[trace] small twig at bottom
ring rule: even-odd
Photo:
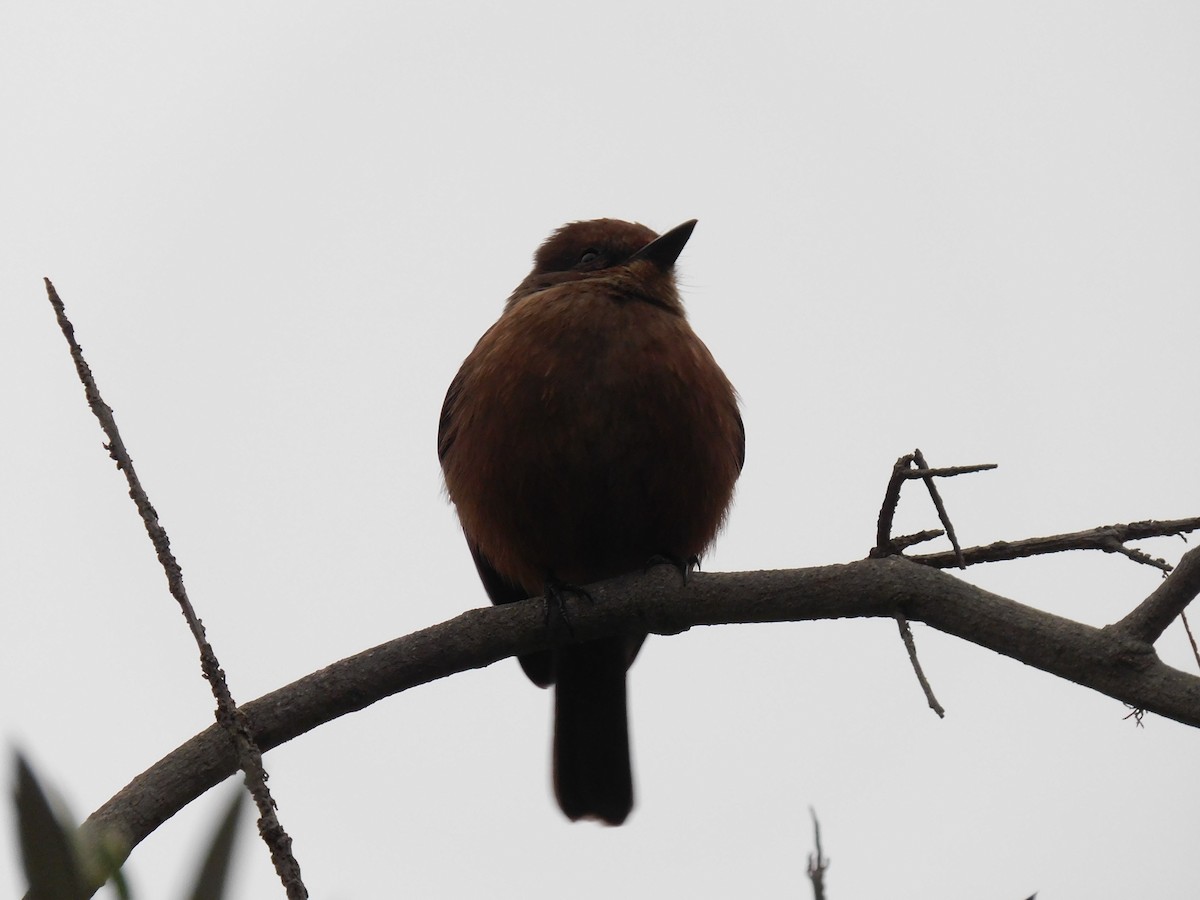
[[[936,698],[919,662],[911,629],[906,617],[897,613],[896,618],[902,639],[905,645],[912,666],[931,709],[941,718],[945,718],[945,711]]]
[[[814,894],[814,900],[825,900],[824,881],[824,873],[828,869],[830,861],[823,855],[820,832],[820,825],[814,809],[810,806],[809,810],[813,822],[816,853],[808,855],[808,875],[813,886]]]

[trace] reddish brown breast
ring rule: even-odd
[[[621,279],[639,276],[622,270],[618,278],[567,282],[514,300],[499,321],[486,333],[464,363],[448,397],[442,439],[445,482],[468,537],[498,572],[533,594],[540,593],[547,575],[580,585],[631,571],[656,554],[682,560],[703,553],[722,524],[742,462],[744,435],[733,388],[681,313],[631,294]]]

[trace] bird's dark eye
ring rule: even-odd
[[[599,251],[593,248],[588,248],[582,255],[579,261],[579,265],[586,265],[590,264],[599,258]]]

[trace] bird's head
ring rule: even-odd
[[[597,219],[571,223],[558,228],[541,246],[534,256],[534,268],[508,299],[508,306],[529,295],[562,284],[574,282],[606,281],[621,294],[628,294],[682,315],[683,311],[675,285],[674,264],[696,225],[696,220],[689,220],[660,236],[644,225],[613,219]]]

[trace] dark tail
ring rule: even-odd
[[[594,818],[612,825],[620,825],[626,818],[634,805],[626,707],[626,673],[631,657],[627,639],[619,636],[561,648],[558,662],[555,695],[555,720],[553,762],[555,791],[560,806],[569,819]]]

